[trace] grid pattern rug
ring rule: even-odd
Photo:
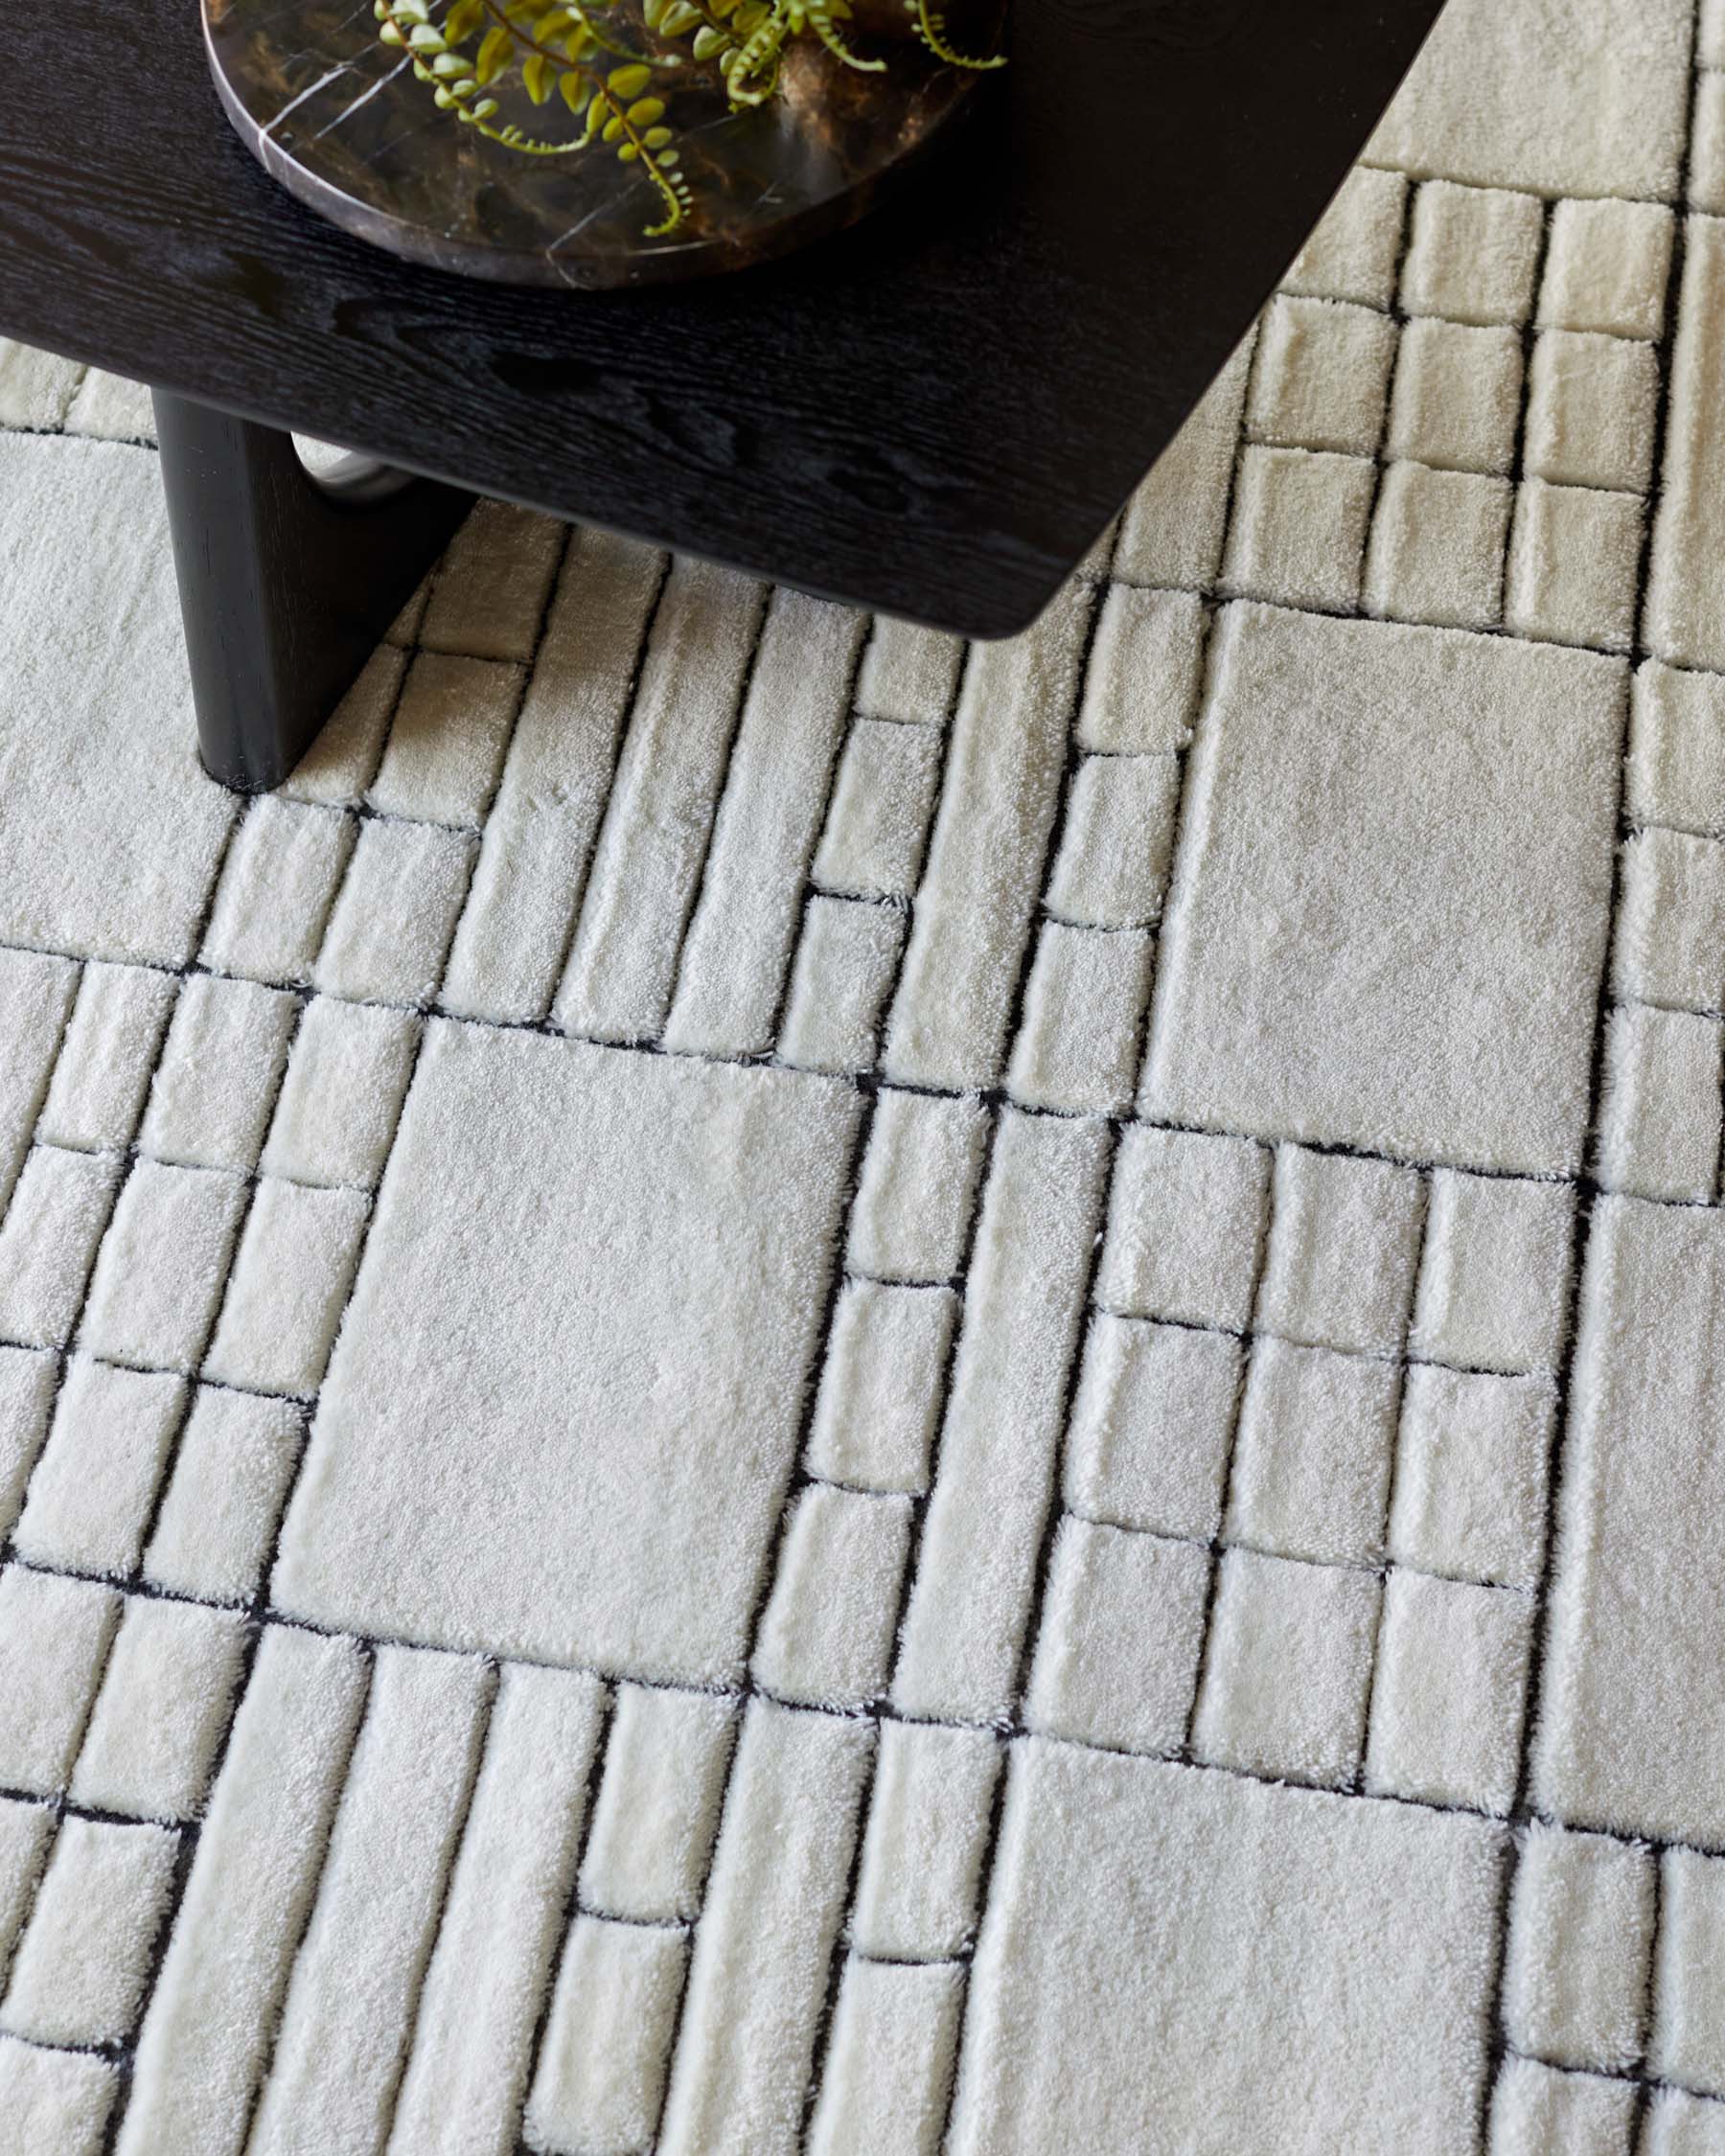
[[[1092,559],[1024,638],[973,650],[626,542],[483,506],[288,787],[246,805],[198,774],[146,400],[18,347],[0,354],[0,2138],[8,2156],[1721,2156],[1725,2144],[1725,1224],[1719,1197],[1725,921],[1725,5],[1676,0],[1456,0],[1415,77],[1245,347]]]

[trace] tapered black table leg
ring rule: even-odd
[[[153,400],[179,594],[204,767],[221,784],[246,792],[272,789],[290,771],[469,509],[471,494],[350,458],[325,480],[307,471],[289,435],[158,390]]]

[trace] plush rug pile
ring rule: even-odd
[[[1725,942],[1725,3],[1683,0],[1455,0],[1419,69],[1249,341],[1090,562],[1024,639],[974,650],[613,539],[483,506],[288,787],[245,804],[199,774],[145,396],[43,354],[0,350],[0,2147],[23,2156],[1722,2156],[1725,2117],[1725,1222],[1719,1202]]]

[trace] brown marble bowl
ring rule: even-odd
[[[486,139],[433,104],[431,92],[379,37],[369,0],[202,0],[207,51],[221,102],[237,131],[273,178],[335,224],[393,253],[451,271],[508,283],[601,288],[712,274],[763,261],[851,222],[928,150],[990,76],[940,64],[911,34],[901,7],[885,0],[860,0],[844,34],[855,50],[888,58],[887,74],[856,73],[806,38],[787,57],[781,95],[754,111],[731,113],[715,69],[690,67],[671,107],[692,206],[679,228],[656,240],[646,235],[663,212],[652,181],[598,146],[572,156],[531,157]],[[948,34],[957,51],[985,54],[998,48],[1005,0],[948,0]],[[559,100],[535,109],[517,81],[498,94],[504,118],[545,137],[569,119]]]

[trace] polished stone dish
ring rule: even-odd
[[[690,66],[677,90],[678,138],[692,205],[681,226],[661,238],[649,235],[658,211],[651,182],[597,147],[564,157],[526,157],[451,122],[400,53],[379,42],[370,6],[355,0],[202,0],[206,41],[217,87],[235,128],[270,174],[323,216],[373,244],[437,267],[502,282],[600,288],[709,274],[763,261],[852,221],[932,146],[987,77],[941,63],[909,34],[902,8],[860,0],[847,30],[856,47],[891,56],[887,74],[854,72],[810,39],[786,55],[781,94],[754,110],[732,112],[717,72]],[[1004,0],[969,0],[949,10],[952,34],[971,51],[995,49]],[[518,88],[523,124],[544,125]]]

